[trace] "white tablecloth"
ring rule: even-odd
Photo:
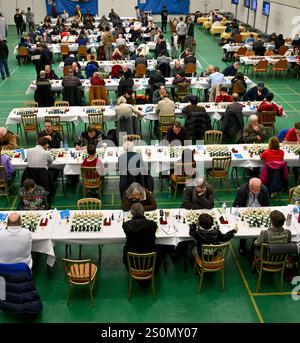
[[[241,64],[242,63],[246,65],[256,65],[262,58],[259,56],[258,55],[259,59],[255,59],[255,57],[251,58],[252,57],[242,56],[244,57],[240,57]],[[263,60],[264,59],[266,60],[270,63],[268,64],[275,64],[280,60],[275,58],[274,58],[271,56],[264,56]],[[291,56],[287,57],[283,57],[289,62],[287,63],[297,63],[298,61],[297,57],[295,56]]]

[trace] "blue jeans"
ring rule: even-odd
[[[2,78],[3,79],[5,79],[6,75],[7,77],[10,76],[9,70],[8,67],[7,59],[0,59],[0,70]]]

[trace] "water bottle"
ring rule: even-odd
[[[296,200],[295,205],[293,208],[293,213],[296,219],[298,215],[298,200],[297,202]]]
[[[67,151],[68,151],[68,143],[66,138],[65,137],[64,144],[64,150]]]
[[[222,211],[223,215],[226,215],[226,210],[227,206],[225,202],[223,202],[222,207]]]
[[[60,149],[63,150],[64,149],[64,145],[62,140],[60,143]]]
[[[236,220],[239,216],[239,208],[237,205],[235,208],[234,214],[236,218]]]
[[[110,108],[113,109],[114,108],[113,101],[111,98],[110,103]]]

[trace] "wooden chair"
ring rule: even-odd
[[[213,245],[203,244],[201,247],[201,257],[196,254],[194,255],[195,259],[195,267],[194,265],[195,272],[198,272],[200,277],[200,281],[198,290],[199,294],[201,292],[205,273],[220,272],[221,276],[221,286],[224,291],[224,271],[226,258],[229,246],[229,242],[217,245]]]
[[[22,64],[21,63],[21,58],[23,62],[24,64],[24,61],[29,61],[30,57],[29,52],[27,48],[23,46],[22,46],[18,48],[18,65]]]
[[[265,75],[265,79],[267,74],[269,64],[267,60],[260,60],[255,66],[254,64],[253,70],[254,76],[255,78],[257,73],[261,73]]]
[[[92,100],[91,105],[92,106],[106,106],[106,101],[101,99],[94,99],[96,100]]]
[[[44,122],[50,121],[52,124],[53,129],[61,134],[62,139],[64,139],[64,130],[62,124],[61,126],[60,116],[46,116],[45,115]]]
[[[292,187],[289,191],[289,196],[288,200],[289,204],[294,204],[293,198],[293,194],[295,190],[297,187]]]
[[[283,253],[275,254],[270,254],[270,248],[269,244],[263,243],[262,242],[260,255],[259,257],[255,256],[254,257],[252,265],[252,272],[255,268],[259,275],[257,283],[256,292],[259,292],[262,275],[263,271],[271,273],[278,273],[282,274],[280,279],[281,283],[280,289],[282,293],[283,289],[283,279],[284,269],[288,258],[288,254],[281,254]]]
[[[94,113],[89,113],[88,116],[88,120],[89,126],[93,126],[94,127],[98,130],[102,131],[104,127],[104,117],[103,113],[99,113],[93,114]]]
[[[7,174],[4,166],[2,165],[0,165],[0,187],[1,193],[0,191],[0,196],[6,196],[7,198],[8,204],[11,205],[10,203],[9,196],[9,187],[7,179]],[[0,157],[1,159],[1,154]]]
[[[275,134],[275,125],[274,125],[276,121],[276,112],[274,111],[262,111],[260,115],[259,116],[259,120],[262,125],[269,131],[272,136]]]
[[[245,56],[255,56],[255,52],[252,50],[247,50],[247,53],[246,51]]]
[[[141,136],[137,134],[127,134],[129,135],[124,135],[123,138],[123,144],[128,141],[132,142],[135,141],[139,141],[141,140]]]
[[[69,46],[65,44],[61,44],[60,49],[61,57],[61,61],[63,61],[65,57],[67,57],[69,54]],[[69,65],[68,67],[70,67]]]
[[[231,156],[227,156],[229,157],[216,157],[212,159],[212,168],[208,168],[207,170],[207,174],[210,178],[214,179],[218,179],[220,180],[220,184],[222,187],[222,180],[226,181],[228,177],[230,165],[231,165]]]
[[[246,55],[247,51],[248,51],[246,47],[240,47],[236,53],[234,55],[234,59],[237,61],[239,61],[239,58]]]
[[[146,281],[151,280],[151,284],[154,301],[156,298],[156,294],[154,281],[156,257],[156,252],[152,252],[145,254],[140,254],[129,252],[127,253],[128,269],[129,280],[128,297],[128,301],[130,300],[132,291],[132,280],[142,281]]]
[[[174,172],[170,174],[170,181],[171,189],[174,188],[174,200],[176,199],[177,193],[178,185],[182,185],[185,186],[188,180],[192,179],[194,177],[195,173],[195,162],[186,162],[188,163],[180,162],[176,162],[174,166]]]
[[[278,51],[278,55],[283,55],[281,56],[285,55],[285,54],[288,50],[289,49],[288,46],[284,45],[280,47]]]
[[[96,168],[97,167],[82,167],[81,165],[81,169],[82,183],[84,196],[86,199],[86,194],[87,190],[91,190],[92,189],[97,191],[99,195],[100,199],[101,197],[101,188],[103,183],[103,179],[101,175],[100,176]]]
[[[69,288],[67,300],[67,304],[70,305],[71,290],[72,286],[79,286],[88,287],[89,291],[91,304],[94,306],[93,289],[95,284],[97,271],[98,269],[96,264],[92,263],[90,259],[82,260],[72,260],[63,258],[64,266]]]
[[[24,101],[23,103],[23,107],[26,108],[37,108],[39,107],[38,102],[32,101]]]
[[[108,95],[105,86],[99,85],[93,85],[90,87],[89,96],[89,103],[91,104],[93,100],[104,100],[106,106],[108,103]]]
[[[101,210],[102,204],[101,200],[96,198],[84,198],[77,201],[77,209],[82,211],[89,210],[95,211],[96,210]],[[101,256],[102,254],[101,249],[101,245],[98,245],[99,263],[100,265],[101,263]],[[79,245],[79,259],[81,259],[82,251],[82,245]]]
[[[190,94],[191,84],[189,83],[180,83],[175,86],[175,95],[178,102],[181,102],[186,96]]]
[[[174,114],[160,114],[159,117],[159,126],[160,136],[160,140],[162,140],[163,136],[163,134],[167,133],[168,129],[172,127],[173,127],[174,124],[176,120],[176,115]]]
[[[196,64],[194,63],[189,63],[185,65],[184,70],[185,74],[188,76],[193,76],[196,72]]]
[[[243,36],[241,34],[237,34],[233,37],[233,41],[236,43],[242,43],[243,39]]]
[[[282,59],[278,61],[272,68],[273,75],[273,79],[274,79],[275,73],[283,73],[283,74],[285,78],[286,70],[287,72],[288,63],[286,59]]]
[[[273,56],[274,54],[275,53],[271,50],[266,50],[264,54],[264,56]]]
[[[38,137],[38,132],[40,131],[37,119],[37,115],[35,114],[21,114],[21,120],[22,126],[24,131],[25,145],[27,145],[28,139],[28,133],[31,132],[35,132],[36,136],[37,139]]]
[[[205,132],[205,136],[204,143],[205,145],[210,144],[208,145],[221,144],[223,135],[223,133],[222,131],[214,130],[209,130]]]
[[[147,74],[147,68],[145,64],[137,64],[135,68],[135,77],[142,77]]]
[[[54,106],[55,107],[69,107],[69,102],[67,101],[55,101]]]
[[[85,45],[80,45],[78,48],[78,59],[80,59],[85,58],[83,59],[87,60],[87,49]]]
[[[66,76],[69,74],[69,70],[71,69],[71,66],[67,65],[68,66],[64,66],[63,71],[63,75]]]

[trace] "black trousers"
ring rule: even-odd
[[[186,35],[178,35],[178,45],[182,46],[181,47],[181,54],[184,50],[185,46]]]
[[[16,24],[17,32],[18,35],[21,35],[22,34],[23,26],[22,24]]]
[[[162,21],[161,27],[162,31],[162,32],[166,32],[167,26],[167,21]]]

